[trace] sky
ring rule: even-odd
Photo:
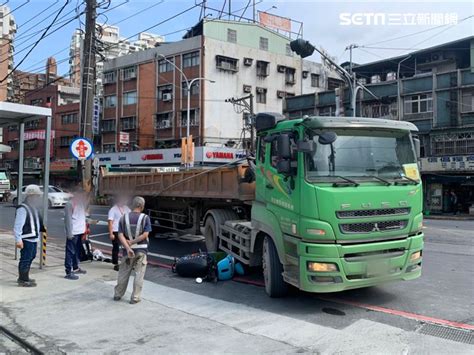
[[[401,55],[419,49],[474,35],[474,4],[473,0],[451,1],[418,1],[400,0],[396,1],[320,0],[281,0],[277,1],[255,0],[256,9],[292,19],[292,31],[299,31],[299,22],[303,22],[303,37],[318,47],[324,49],[340,63],[349,60],[349,51],[345,48],[352,43],[360,47],[353,50],[353,61],[357,63],[365,63]],[[197,23],[201,14],[201,7],[192,7],[203,0],[112,0],[109,9],[98,9],[98,22],[119,25],[121,36],[128,37],[142,31],[164,35],[167,41],[178,41],[188,28]],[[37,72],[43,71],[47,56],[53,55],[59,63],[58,71],[61,76],[68,72],[68,50],[73,31],[80,26],[84,27],[84,15],[80,19],[73,19],[76,14],[76,8],[83,10],[85,6],[81,0],[70,0],[68,4],[58,18],[61,23],[51,28],[52,33],[39,42],[18,68],[22,70]],[[66,0],[0,0],[10,8],[18,26],[15,43],[15,65],[21,61],[39,38],[44,28],[49,25]],[[207,7],[228,11],[229,1],[233,15],[240,16],[248,3],[250,5],[242,17],[252,18],[252,0],[208,0]],[[216,18],[219,12],[208,10],[208,18]],[[168,18],[172,19],[160,25],[156,25]],[[188,9],[183,15],[175,15]],[[319,61],[319,57],[314,56],[314,60]],[[96,0],[103,3],[107,0]]]

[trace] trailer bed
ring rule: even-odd
[[[104,170],[101,175],[99,189],[100,195],[115,195],[118,193],[125,193],[150,197],[178,198],[201,199],[222,199],[232,201],[240,201],[249,203],[254,199],[255,189],[255,183],[241,182],[249,166],[243,165],[204,169],[193,169],[185,171],[169,172],[108,172]]]

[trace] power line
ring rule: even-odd
[[[363,47],[375,45],[377,44],[389,42],[413,36],[427,32],[443,27],[450,25],[448,24],[444,24],[434,27],[430,28],[420,31],[409,34],[396,37],[394,37],[384,40],[367,44],[361,46]],[[469,19],[474,17],[474,15],[470,15],[470,16],[464,18],[458,21],[459,22],[453,26],[458,25],[463,22]]]
[[[66,0],[66,1],[62,8],[60,9],[55,17],[51,23],[45,30],[42,35],[35,43],[30,49],[27,53],[13,69],[1,80],[0,79],[0,83],[5,81],[18,67],[20,65],[24,62],[29,55],[40,42],[46,35],[57,19],[61,13],[69,3],[70,0]]]

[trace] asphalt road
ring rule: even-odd
[[[423,276],[415,281],[390,283],[380,286],[328,295],[317,295],[300,292],[295,290],[286,299],[269,299],[261,287],[239,282],[222,282],[215,284],[204,283],[200,285],[191,280],[177,277],[164,267],[150,267],[147,271],[147,279],[154,282],[214,298],[247,305],[326,326],[341,329],[349,326],[358,320],[365,319],[379,322],[407,330],[424,332],[423,321],[452,321],[474,326],[474,266],[473,262],[474,250],[474,221],[425,220],[425,247],[423,255]],[[164,256],[152,258],[157,261],[170,263],[170,257],[180,256],[203,248],[203,243],[187,243],[165,240],[151,239],[151,253]],[[49,210],[49,240],[59,244],[64,242],[62,210]],[[0,205],[0,228],[11,229],[13,224],[14,208],[7,205]],[[105,226],[92,226],[92,240],[99,242],[96,247],[107,249],[108,239]],[[106,208],[97,206],[91,209],[92,218],[106,220]],[[259,279],[259,274],[250,276],[254,279]]]

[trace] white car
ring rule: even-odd
[[[49,208],[58,207],[64,207],[68,201],[72,198],[72,194],[65,192],[59,188],[54,186],[50,185],[48,191],[48,204]],[[15,190],[10,193],[9,199],[14,205],[18,204],[17,194],[17,190]],[[25,192],[26,186],[23,186],[21,191]],[[42,192],[44,187],[40,186]]]

